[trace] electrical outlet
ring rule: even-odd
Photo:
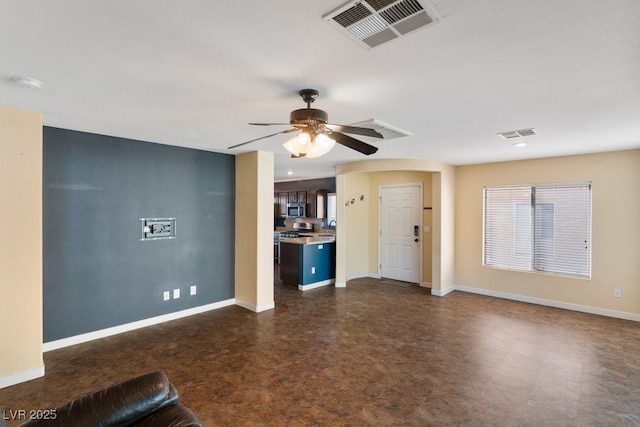
[[[316,271],[315,267],[312,267],[311,270],[311,274],[315,274],[315,269]]]
[[[190,285],[190,295],[192,295],[192,296],[197,294],[197,287],[196,285],[192,285],[191,287]]]
[[[174,289],[173,292],[173,298],[175,299],[179,299],[180,297],[180,289]]]
[[[163,294],[163,300],[166,301],[170,300],[170,291],[164,291]]]
[[[614,297],[619,298],[621,298],[621,290],[619,289],[614,289]]]

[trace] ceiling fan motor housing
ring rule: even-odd
[[[328,123],[328,116],[327,112],[319,109],[306,108],[302,109],[295,110],[290,113],[290,124],[304,124],[310,121],[316,121],[324,123]]]

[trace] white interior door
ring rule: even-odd
[[[380,203],[380,276],[420,284],[421,224],[421,189],[419,185],[409,185],[394,187],[379,187]]]

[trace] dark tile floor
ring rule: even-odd
[[[258,314],[234,306],[63,349],[45,353],[46,377],[0,390],[0,409],[37,409],[61,404],[79,395],[156,369],[163,369],[180,392],[183,403],[195,411],[207,426],[361,425],[390,426],[587,426],[640,425],[640,324],[632,322],[458,292],[442,297],[431,296],[427,289],[372,279],[357,279],[342,289],[327,287],[304,292],[276,285],[276,309]]]

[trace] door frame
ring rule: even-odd
[[[416,183],[409,183],[387,184],[379,185],[377,197],[378,201],[377,208],[378,221],[377,236],[378,247],[377,272],[378,278],[382,278],[382,238],[382,226],[381,203],[382,199],[381,192],[383,188],[395,188],[418,187],[419,191],[419,196],[418,205],[419,212],[418,216],[419,220],[420,239],[419,252],[419,272],[418,285],[423,287],[423,250],[424,236],[423,223],[424,191],[422,182],[418,182]]]

